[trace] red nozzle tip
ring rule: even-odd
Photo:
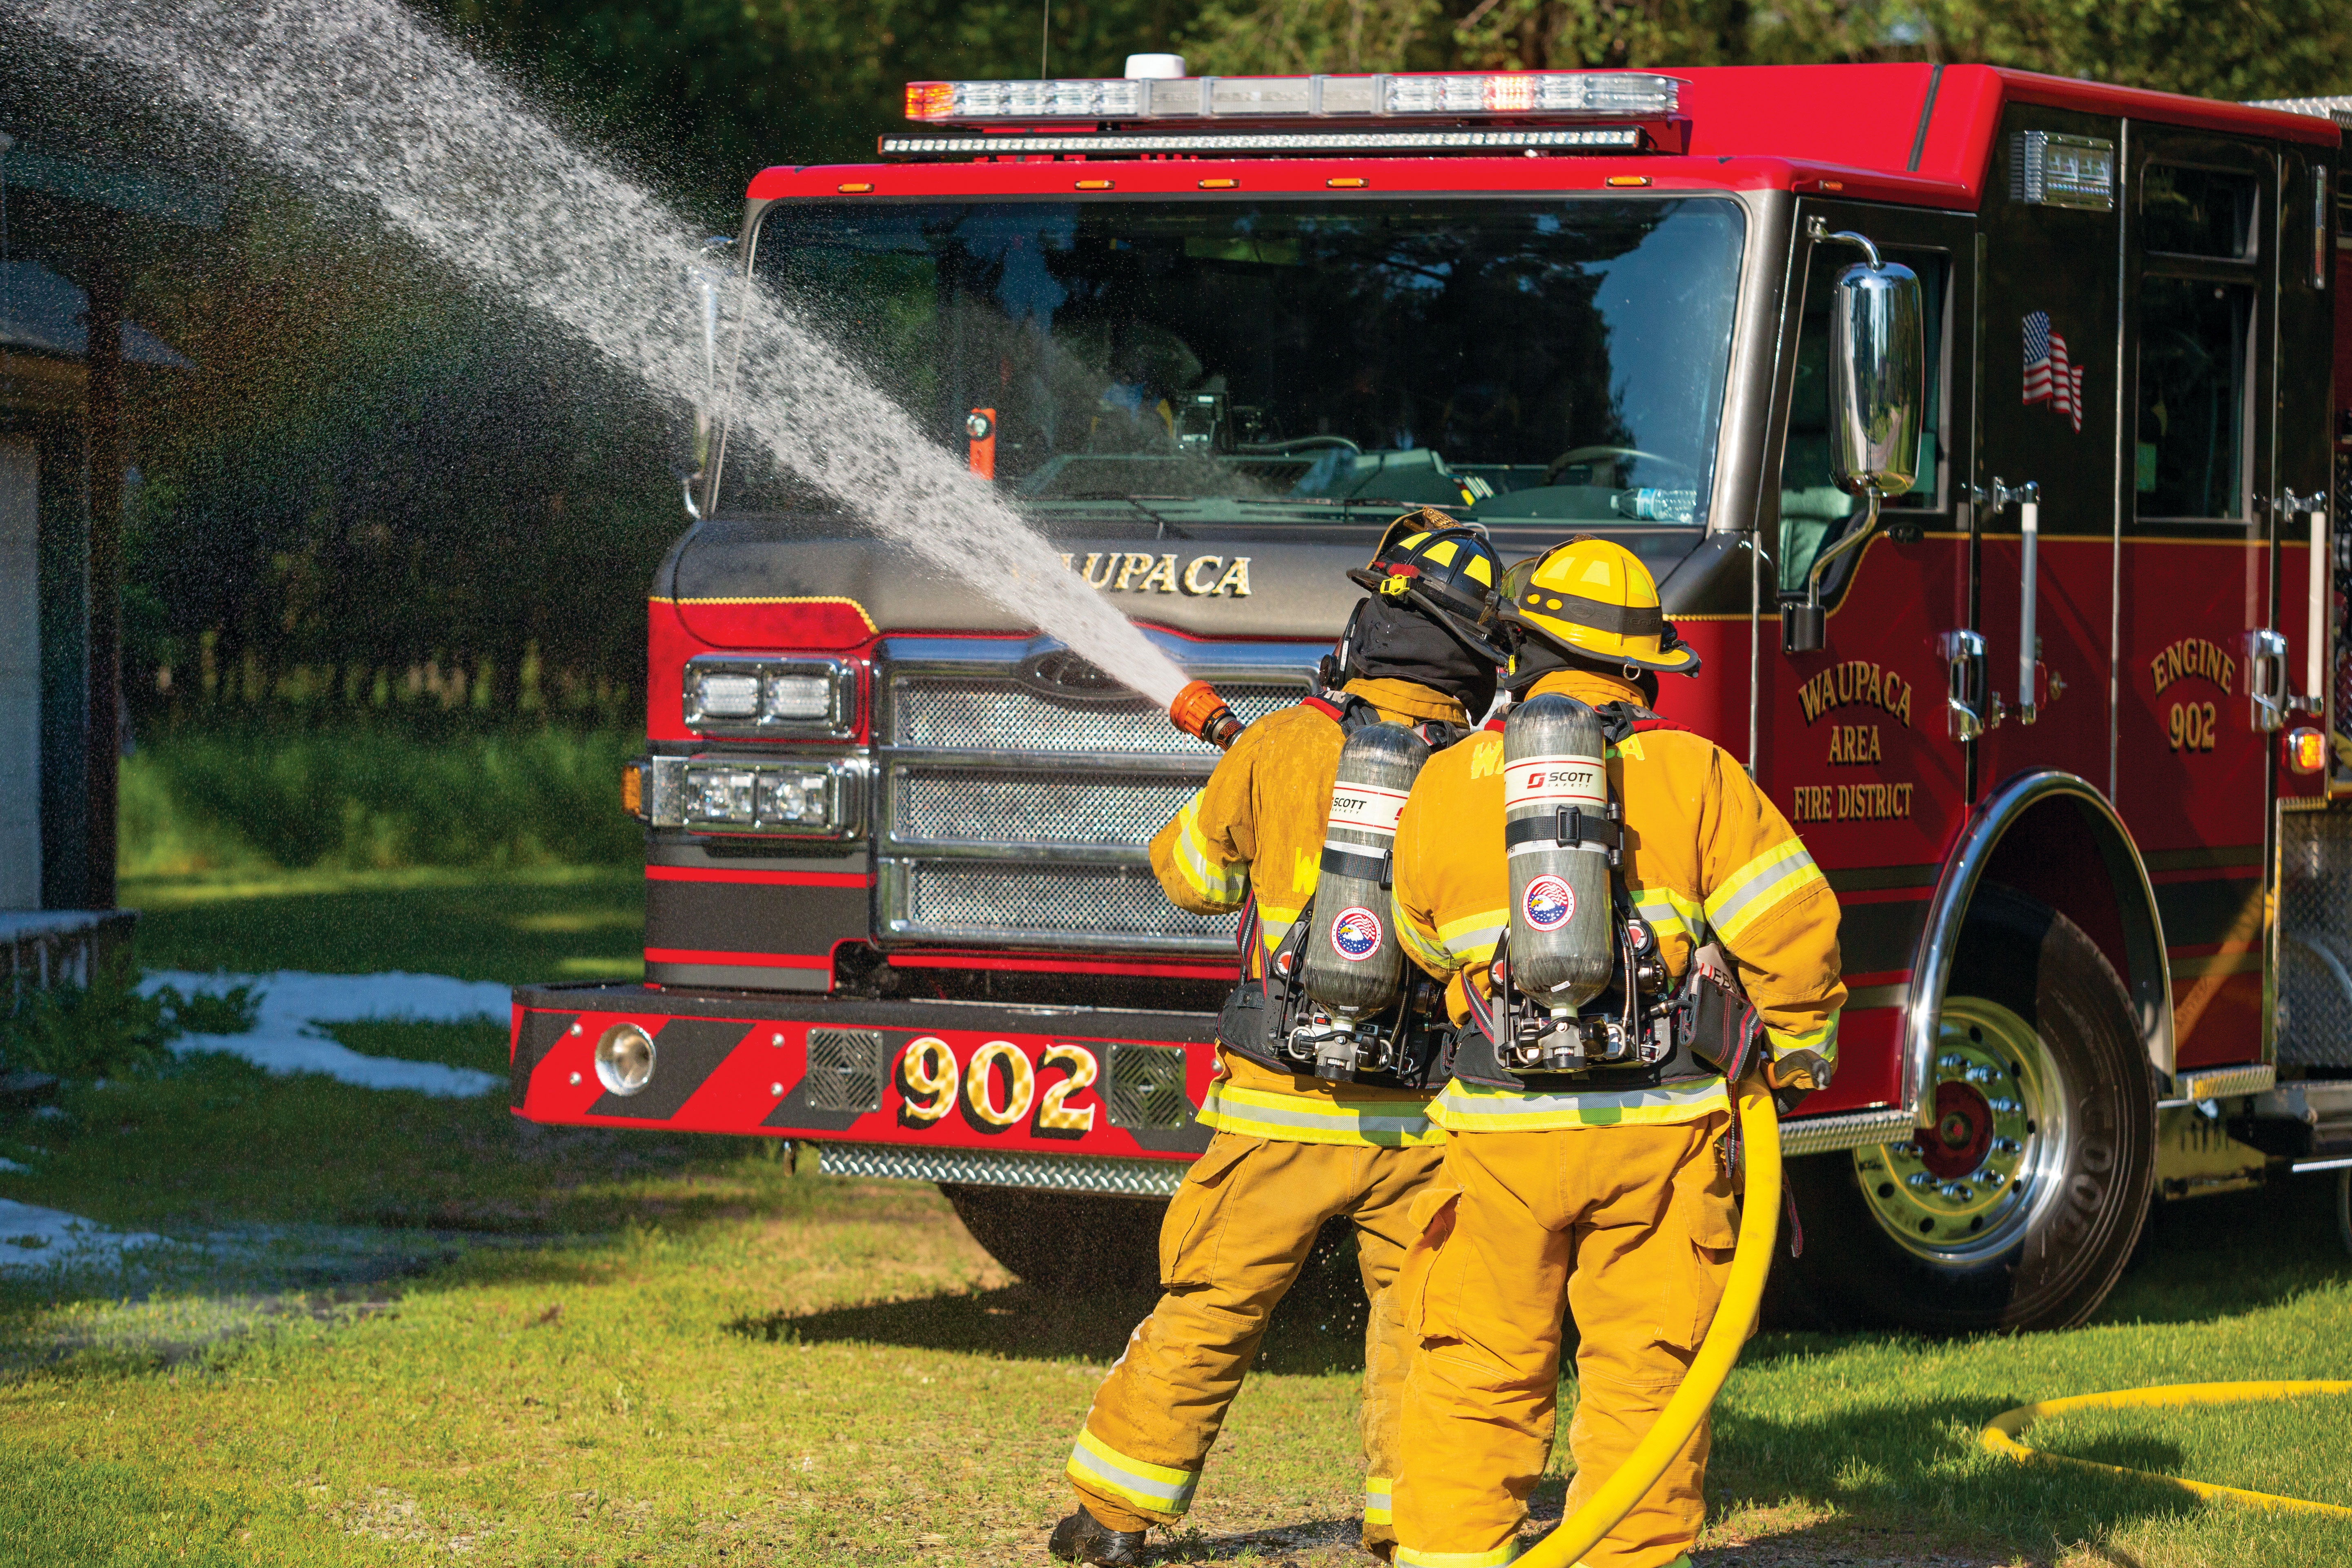
[[[1168,715],[1181,731],[1223,749],[1229,747],[1243,727],[1223,700],[1204,679],[1188,683],[1171,702]]]

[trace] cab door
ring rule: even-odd
[[[1771,453],[1760,494],[1761,537],[1781,596],[1801,598],[1815,561],[1862,521],[1864,509],[1832,480],[1829,391],[1831,302],[1837,277],[1864,258],[1860,248],[1827,237],[1844,230],[1867,236],[1885,260],[1909,267],[1922,281],[1927,370],[1918,477],[1911,493],[1888,501],[1879,529],[1864,545],[1831,559],[1822,579],[1827,646],[1808,653],[1768,652],[1759,666],[1760,731],[1756,776],[1797,829],[1837,890],[1844,911],[1839,941],[1851,998],[1842,1026],[1843,1067],[1825,1108],[1895,1101],[1900,1003],[1940,864],[1967,812],[1966,750],[1948,734],[1940,639],[1969,620],[1969,554],[1964,511],[1971,399],[1974,224],[1970,216],[1806,197],[1798,206],[1792,279],[1781,328]]]
[[[1983,266],[1977,331],[1979,437],[1972,469],[1978,574],[1976,629],[1983,639],[1990,726],[1973,749],[1979,798],[2021,773],[2055,768],[2113,792],[2109,689],[2116,521],[2116,434],[2123,391],[2118,365],[2120,208],[2116,189],[2118,120],[2026,103],[2007,110],[1990,173],[1981,226]],[[2027,535],[2029,503],[2038,530]]]
[[[2263,969],[2273,742],[2252,687],[2263,677],[2255,639],[2277,627],[2273,455],[2277,362],[2278,176],[2274,152],[2261,143],[2133,123],[2125,161],[2124,361],[2129,386],[2119,445],[2115,802],[2143,851],[2155,888],[2172,972],[2177,1063],[2184,1068],[2256,1059],[2263,1047]]]

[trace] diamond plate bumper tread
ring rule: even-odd
[[[2276,1068],[2265,1063],[2248,1066],[2184,1071],[2176,1079],[2179,1098],[2196,1100],[2257,1093],[2272,1089],[2275,1081]]]
[[[921,1149],[886,1145],[827,1142],[819,1144],[819,1171],[827,1175],[1000,1186],[1111,1195],[1159,1197],[1174,1194],[1191,1163],[1086,1157],[967,1149]]]
[[[1906,1141],[1916,1128],[1911,1111],[1898,1107],[1796,1120],[1782,1124],[1780,1136],[1783,1157],[1798,1157]]]

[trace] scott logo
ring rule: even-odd
[[[1329,942],[1334,952],[1348,962],[1361,962],[1371,956],[1380,947],[1383,933],[1381,922],[1372,911],[1361,906],[1352,906],[1341,910],[1334,919],[1329,929]]]
[[[1574,891],[1560,877],[1547,873],[1538,876],[1529,882],[1523,895],[1522,913],[1525,923],[1533,931],[1548,932],[1558,929],[1573,917],[1578,904]]]

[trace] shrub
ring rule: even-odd
[[[257,868],[366,869],[414,867],[627,863],[641,852],[640,828],[618,807],[619,768],[644,745],[636,733],[544,728],[499,732],[415,733],[393,726],[309,729],[257,726],[164,734],[125,760],[122,771],[123,872],[135,878]]]
[[[103,970],[88,986],[64,984],[27,994],[14,1016],[0,1020],[0,1065],[10,1070],[32,1070],[68,1079],[126,1076],[159,1067],[169,1058],[169,1043],[180,1034],[171,995],[141,995],[125,963]]]

